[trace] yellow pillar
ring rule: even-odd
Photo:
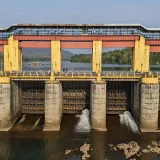
[[[51,71],[53,71],[57,72],[61,71],[61,52],[60,45],[60,41],[51,41]]]
[[[8,45],[4,45],[4,71],[11,71],[9,72],[16,71],[22,71],[22,52],[20,48],[19,49],[19,44],[18,40],[14,40],[12,35],[8,40]]]
[[[140,36],[140,40],[135,41],[135,47],[133,48],[132,59],[132,69],[133,71],[144,72],[148,72],[149,70],[149,63],[150,49],[149,45],[145,45],[145,38],[142,36]]]
[[[92,71],[97,73],[100,72],[101,72],[102,64],[102,41],[93,41],[93,48],[92,63]]]

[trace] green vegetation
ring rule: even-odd
[[[115,50],[107,52],[103,52],[102,55],[102,60],[103,64],[131,64],[132,54],[132,49],[130,48],[124,48],[126,49],[119,50]],[[92,54],[78,54],[80,55],[75,55],[71,57],[70,61],[73,62],[78,62],[91,63],[92,59]],[[160,52],[159,54],[155,53],[151,53],[150,56],[150,63],[153,64],[160,64]]]
[[[160,53],[151,53],[150,56],[150,64],[160,64]]]
[[[47,57],[43,56],[45,57],[41,56],[35,56],[37,57],[33,56],[26,56],[26,55],[22,57],[22,60],[26,62],[31,61],[50,61],[50,57]]]
[[[103,64],[131,64],[132,54],[132,49],[130,48],[125,48],[125,49],[109,51],[110,52],[103,52],[102,55],[102,60]],[[24,62],[33,61],[50,61],[50,54],[49,50],[46,54],[44,54],[45,50],[44,51],[38,50],[38,54],[36,51],[37,50],[26,50],[24,54],[23,55],[23,60]],[[92,54],[74,54],[68,51],[66,51],[62,50],[62,60],[65,61],[77,62],[90,63],[91,63],[92,59]],[[150,64],[160,64],[160,53],[151,53],[150,56]],[[3,63],[3,54],[0,54],[0,62],[2,61]]]
[[[22,59],[24,62],[35,61],[50,61],[51,60],[49,56],[30,56],[24,55],[22,58]],[[69,60],[64,58],[61,60],[65,61]]]

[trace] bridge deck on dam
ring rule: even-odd
[[[97,79],[97,77],[100,77],[102,79],[106,79],[110,80],[114,79],[115,80],[138,81],[140,78],[145,77],[156,77],[160,79],[160,72],[152,72],[144,73],[136,72],[128,71],[130,72],[122,71],[118,71],[112,72],[114,71],[109,71],[107,72],[96,73],[94,72],[59,72],[55,73],[41,72],[11,72],[13,73],[5,72],[0,72],[0,77],[3,78],[9,78],[17,80],[47,80],[51,78],[52,76],[54,79],[61,80],[81,80],[85,81],[88,80]]]

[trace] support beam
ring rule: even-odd
[[[47,35],[49,36],[43,35],[15,35],[14,38],[14,40],[25,41],[51,41],[49,40],[54,41],[84,41],[82,42],[87,41],[132,41],[139,40],[140,35],[115,35],[101,36],[99,35],[100,36],[94,35],[96,36],[90,35],[78,35],[74,36],[68,35],[70,36],[66,35],[61,35],[63,36],[58,35],[54,36],[55,35]]]
[[[4,46],[0,45],[0,52],[4,52]]]
[[[159,97],[159,87],[158,78],[142,78],[142,82],[140,90],[140,127],[142,132],[151,132],[156,131],[157,128],[158,130],[158,115]]]
[[[45,86],[45,126],[44,131],[56,131],[60,130],[60,126],[62,115],[62,87],[60,83],[61,82],[55,81],[46,81]]]
[[[92,71],[97,73],[100,72],[101,72],[102,64],[102,41],[93,41],[93,46],[92,61]]]
[[[105,48],[117,48],[130,47],[130,48],[134,47],[134,41],[103,41],[103,45],[102,43],[104,49]]]
[[[51,41],[51,71],[60,72],[61,70],[61,52],[60,45],[60,41]]]
[[[101,81],[101,82],[96,81],[91,84],[91,127],[96,130],[100,131],[104,131],[108,130],[106,128],[106,83]]]
[[[22,51],[19,47],[19,43],[18,40],[14,40],[12,35],[8,40],[8,45],[4,45],[4,71],[11,71],[9,72],[16,71],[22,71]]]
[[[47,42],[49,41],[45,42],[38,41],[40,42],[28,41],[30,42],[26,41],[28,42],[22,41],[24,42],[19,42],[19,47],[22,48],[50,48],[51,46],[51,42]]]
[[[156,53],[160,52],[160,46],[150,46],[150,53]]]
[[[73,42],[68,42],[64,41],[66,42],[61,42],[61,48],[68,48],[72,49],[70,48],[75,49],[81,49],[79,48],[86,49],[91,49],[92,47],[92,42],[84,42],[86,41],[82,42],[77,42],[71,41]]]
[[[145,44],[145,38],[141,36],[140,39],[140,40],[135,41],[135,47],[133,48],[132,59],[132,69],[133,71],[144,72],[148,72],[149,70],[149,60],[150,46],[146,45]]]

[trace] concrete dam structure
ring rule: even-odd
[[[150,52],[160,52],[160,44],[159,29],[147,29],[140,25],[56,25],[49,25],[45,24],[43,25],[21,24],[19,25],[14,25],[6,29],[0,29],[0,51],[4,53],[4,71],[0,72],[0,131],[9,131],[18,118],[23,114],[44,114],[45,120],[44,131],[56,131],[60,130],[61,119],[63,114],[74,114],[81,113],[85,108],[90,110],[91,125],[92,129],[103,131],[107,131],[106,120],[107,114],[119,114],[125,111],[130,111],[139,127],[142,132],[152,132],[157,131],[158,127],[160,100],[159,90],[160,72],[151,72],[149,66],[149,58]],[[132,56],[132,68],[130,71],[108,72],[102,72],[102,47],[129,47],[133,49]],[[92,48],[92,72],[82,72],[78,71],[72,72],[62,72],[61,65],[61,48]],[[51,72],[27,72],[22,70],[22,48],[51,48]]]

